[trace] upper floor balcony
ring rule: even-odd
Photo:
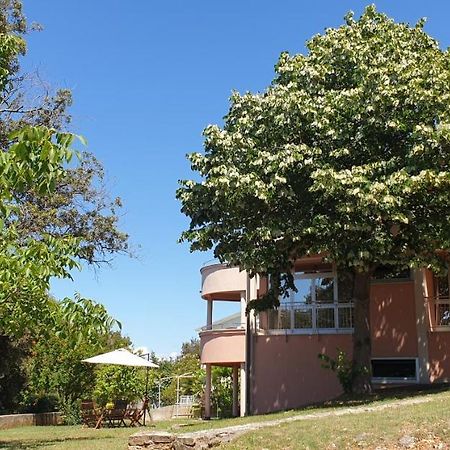
[[[201,274],[202,284],[201,295],[204,300],[216,300],[239,301],[241,300],[242,293],[246,291],[247,285],[247,273],[244,271],[240,271],[239,267],[232,267],[215,261],[203,267],[200,269]]]

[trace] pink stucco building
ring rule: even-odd
[[[201,268],[202,286],[201,296],[206,301],[207,323],[200,333],[201,347],[201,362],[205,365],[207,376],[205,400],[205,416],[210,417],[211,366],[217,365],[233,367],[234,415],[256,414],[297,407],[310,403],[324,401],[339,395],[341,388],[334,373],[321,367],[318,353],[325,353],[333,357],[339,349],[345,350],[351,358],[353,310],[347,283],[339,277],[332,265],[323,263],[319,256],[299,259],[295,267],[295,283],[298,290],[284,300],[278,310],[245,316],[246,303],[267,288],[267,280],[257,277],[251,278],[237,268],[215,263]],[[397,384],[408,383],[425,384],[450,380],[450,306],[448,277],[436,278],[428,269],[394,273],[386,269],[376,274],[371,287],[372,365],[373,382],[377,384]],[[213,322],[214,302],[239,302],[241,311],[236,320]]]

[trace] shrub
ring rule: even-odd
[[[352,389],[353,381],[358,374],[359,374],[361,370],[357,370],[350,359],[348,359],[345,351],[337,349],[337,353],[336,360],[327,355],[322,353],[317,356],[322,362],[322,367],[331,370],[336,373],[338,379],[345,393],[351,393]]]

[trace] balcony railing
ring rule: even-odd
[[[245,328],[245,324],[239,324],[241,323],[237,324],[227,325],[214,324],[210,326],[206,325],[197,330],[200,332],[207,331],[219,331],[238,330],[243,329]]]
[[[450,297],[440,297],[433,299],[434,303],[435,322],[436,326],[443,327],[450,327]]]
[[[345,303],[313,304],[297,303],[282,304],[278,309],[268,311],[268,330],[287,330],[311,332],[322,330],[334,330],[338,329],[349,330],[353,328],[353,305],[351,302]]]

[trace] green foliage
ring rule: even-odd
[[[80,156],[80,162],[76,161],[59,176],[52,180],[52,195],[42,196],[35,184],[28,184],[14,193],[15,200],[20,207],[9,220],[13,222],[19,235],[24,238],[32,234],[37,240],[46,235],[58,238],[70,235],[79,239],[79,247],[78,257],[92,264],[99,264],[110,261],[116,253],[129,253],[128,244],[128,235],[119,230],[118,223],[121,204],[120,198],[110,199],[102,165],[90,152],[83,152]],[[0,149],[7,153],[10,149],[10,133],[21,133],[25,127],[43,127],[61,132],[65,130],[71,120],[68,110],[72,103],[72,93],[66,89],[59,89],[53,94],[45,89],[39,89],[43,84],[41,80],[36,80],[36,75],[21,72],[18,56],[25,53],[25,44],[24,37],[28,31],[20,0],[0,0]]]
[[[63,421],[65,425],[76,425],[81,423],[82,421],[81,413],[80,402],[71,398],[64,398],[59,401],[58,408],[61,413],[63,417]]]
[[[51,394],[57,396],[60,408],[67,408],[76,409],[76,401],[91,397],[94,388],[95,368],[91,365],[80,362],[90,356],[129,344],[127,340],[121,337],[115,330],[118,326],[117,322],[108,315],[102,305],[76,295],[74,300],[66,299],[61,303],[50,299],[51,311],[49,322],[50,332],[33,342],[30,358],[27,362],[27,387],[23,394],[23,404],[28,405],[33,404],[37,399],[45,397]]]
[[[208,126],[205,130],[205,154],[195,153],[188,156],[193,170],[201,176],[202,181],[184,180],[176,194],[182,205],[182,210],[191,220],[189,229],[183,233],[182,240],[191,242],[191,250],[213,250],[217,258],[254,273],[275,274],[289,273],[296,258],[311,254],[323,254],[346,270],[370,272],[376,264],[392,264],[396,266],[428,266],[437,269],[446,265],[437,250],[450,248],[449,208],[450,198],[450,53],[424,32],[422,20],[415,26],[396,23],[370,5],[357,21],[350,13],[344,25],[315,36],[307,43],[308,53],[295,55],[282,53],[276,66],[276,76],[271,86],[261,94],[232,94],[230,107],[223,126]],[[277,287],[281,293],[291,286],[292,279],[286,278]]]
[[[232,403],[233,399],[232,384],[232,369],[228,367],[224,367],[214,366],[212,369],[212,382],[211,403],[217,407],[219,417],[232,417]]]
[[[423,31],[424,20],[413,26],[395,22],[371,5],[358,20],[349,12],[344,25],[317,35],[307,42],[307,55],[282,53],[275,67],[276,75],[270,87],[260,94],[233,92],[223,126],[211,125],[204,130],[205,152],[188,155],[192,168],[202,180],[183,180],[177,192],[183,211],[191,220],[180,240],[190,242],[191,251],[213,249],[218,260],[271,278],[271,288],[267,295],[252,301],[248,307],[258,310],[276,307],[280,298],[295,288],[291,274],[295,259],[317,253],[354,277],[354,359],[358,367],[367,366],[370,359],[369,301],[370,275],[379,265],[391,265],[397,268],[428,267],[437,272],[448,270],[450,242],[450,63],[450,51],[440,49],[438,43]],[[370,378],[367,374],[354,379],[362,391],[370,391]]]
[[[141,368],[109,365],[105,365],[96,369],[96,376],[93,394],[94,398],[100,405],[104,406],[108,403],[119,399],[123,399],[131,401],[142,399],[144,395],[145,385],[145,370]]]
[[[11,136],[12,142],[9,151],[0,153],[0,329],[7,335],[21,335],[26,328],[32,327],[46,316],[48,311],[47,294],[51,277],[70,277],[69,271],[78,265],[75,259],[78,251],[78,240],[70,236],[58,238],[47,235],[38,240],[31,236],[21,237],[12,223],[5,227],[5,221],[18,209],[14,193],[22,190],[31,185],[42,195],[49,195],[55,182],[63,174],[63,163],[73,157],[70,149],[74,136],[67,133],[59,133],[44,127],[29,127]]]
[[[19,340],[13,341],[7,336],[0,336],[0,399],[0,413],[6,414],[14,412],[20,398],[20,392],[23,388],[26,382],[25,371],[21,361],[27,356],[28,345],[28,341],[25,337]]]
[[[329,369],[336,373],[338,379],[345,393],[352,393],[353,387],[353,383],[357,375],[362,372],[367,373],[368,371],[367,367],[365,370],[356,368],[351,359],[348,359],[345,351],[338,349],[336,359],[331,358],[330,356],[322,353],[317,356],[322,362],[322,368]]]
[[[81,359],[125,341],[114,329],[121,325],[110,317],[104,307],[77,295],[73,301],[68,298],[58,303],[47,295],[51,277],[69,277],[72,269],[79,267],[79,259],[94,264],[108,262],[113,254],[128,251],[128,236],[117,228],[120,199],[110,200],[104,185],[104,175],[102,165],[89,153],[77,154],[77,161],[71,161],[74,153],[71,148],[77,138],[85,146],[84,138],[63,131],[70,120],[67,110],[72,101],[70,90],[60,90],[54,95],[38,90],[32,76],[21,73],[18,57],[25,53],[26,47],[23,36],[28,31],[20,0],[0,0],[0,339],[4,344],[0,376],[4,381],[0,397],[0,409],[17,409],[17,392],[10,388],[9,380],[17,374],[16,387],[22,387],[24,380],[24,361],[26,361],[27,387],[22,393],[23,405],[40,410],[51,397],[56,397],[61,408],[76,411],[76,399],[92,390],[92,368],[80,363]],[[23,352],[15,352],[17,346],[14,340],[26,335],[27,343]],[[77,415],[67,412],[67,417]]]

